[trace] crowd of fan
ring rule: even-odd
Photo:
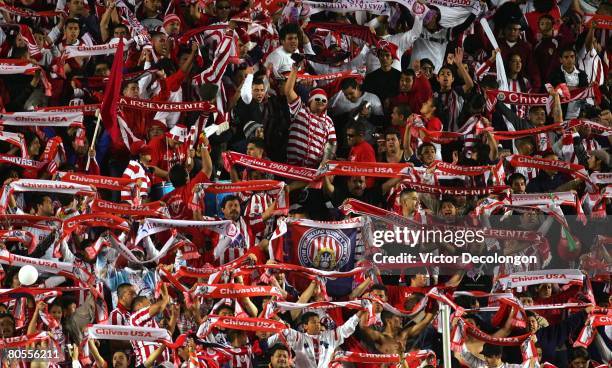
[[[182,264],[219,266],[246,254],[256,265],[269,263],[267,250],[277,215],[275,201],[268,194],[244,193],[219,197],[219,206],[193,207],[194,185],[211,181],[286,180],[290,194],[289,217],[323,221],[342,220],[338,207],[350,197],[392,211],[420,223],[461,223],[485,196],[439,196],[416,192],[398,179],[325,176],[319,184],[292,181],[263,172],[224,165],[222,152],[233,151],[259,158],[317,170],[331,160],[409,164],[427,168],[439,160],[464,166],[494,165],[513,153],[581,164],[590,173],[607,173],[610,165],[609,136],[588,126],[498,142],[491,132],[528,129],[580,118],[612,128],[611,30],[587,22],[588,14],[612,15],[612,6],[604,0],[480,1],[479,11],[451,29],[442,27],[440,9],[430,5],[421,13],[392,2],[385,16],[361,11],[343,13],[322,11],[296,0],[267,15],[264,2],[172,0],[99,1],[65,0],[64,14],[53,17],[18,16],[3,5],[36,11],[56,10],[56,0],[0,0],[1,59],[24,59],[43,68],[30,75],[3,74],[0,80],[0,106],[5,113],[36,110],[40,107],[101,104],[105,77],[109,77],[114,58],[125,57],[121,96],[154,101],[207,101],[216,107],[216,113],[145,111],[119,107],[123,137],[116,142],[103,128],[92,143],[97,117],[85,115],[85,138],[77,139],[79,128],[27,127],[2,126],[4,131],[23,133],[28,158],[40,161],[50,138],[61,137],[63,157],[57,170],[133,179],[139,189],[135,199],[132,192],[98,191],[102,198],[117,202],[163,202],[172,220],[200,220],[206,215],[232,220],[245,237],[235,253],[213,256],[220,237],[192,237],[200,257],[185,261],[174,251],[155,264],[129,263],[111,248],[104,248],[93,260],[85,251],[102,233],[96,227],[71,236],[60,260],[83,263],[104,281],[103,294],[110,312],[108,324],[166,328],[174,337],[188,332],[187,342],[173,352],[162,343],[84,340],[83,330],[95,320],[97,306],[91,294],[79,299],[69,291],[48,304],[26,295],[24,313],[18,316],[16,300],[0,304],[0,332],[3,339],[32,333],[48,328],[39,317],[42,310],[61,323],[50,331],[61,348],[61,366],[193,366],[298,368],[327,367],[337,351],[401,354],[428,348],[442,356],[441,335],[433,325],[438,309],[429,306],[412,319],[399,317],[374,303],[377,322],[368,327],[366,312],[347,309],[290,311],[280,319],[293,328],[279,334],[218,328],[205,337],[194,335],[209,315],[260,317],[267,298],[257,297],[223,301],[203,299],[187,304],[181,293],[164,283],[154,296],[160,266],[174,273]],[[571,347],[593,306],[584,308],[529,311],[527,330],[534,334],[541,361],[561,367],[593,367],[611,362],[612,327],[598,327],[596,341],[588,349]],[[433,277],[430,270],[413,270],[407,278],[371,272],[342,301],[374,296],[407,311],[416,297],[436,284],[450,291],[492,290],[492,272],[481,278],[461,272],[448,277]],[[91,211],[83,197],[49,193],[12,193],[5,213],[55,217],[62,220]],[[574,191],[581,199],[587,191],[584,182],[557,171],[506,167],[506,183],[514,194]],[[453,359],[458,366],[499,368],[521,363],[519,348],[492,345],[470,338]],[[495,66],[496,54],[502,54],[509,91],[550,94],[553,107],[497,104],[489,110],[486,91],[500,88]],[[582,300],[577,288],[544,283],[514,293],[525,306]],[[288,301],[309,302],[327,299],[315,280],[304,290],[295,290],[285,273],[275,271],[267,282],[279,288]],[[125,45],[125,55],[61,58],[67,46],[117,43],[121,37]],[[447,144],[437,144],[425,134],[414,136],[414,125],[433,131],[457,132],[474,116],[484,129]],[[369,45],[358,36],[324,28],[308,29],[308,22],[364,25],[388,44]],[[467,318],[483,330],[501,338],[526,333],[509,322],[493,327],[491,312],[476,312]],[[56,174],[45,169],[34,172],[6,162],[0,165],[3,186],[23,178],[56,180]],[[549,268],[578,267],[580,255],[589,253],[592,242],[583,241],[582,249],[568,257],[561,256],[554,240]],[[54,233],[34,230],[39,246],[30,256],[54,261]],[[597,96],[562,104],[560,83],[572,91],[593,86],[599,89]],[[189,360],[208,348],[236,350],[226,361]],[[190,126],[219,124],[216,134],[202,135],[184,151]],[[598,307],[610,306],[609,280],[592,280]],[[163,243],[160,238],[142,248],[129,247],[141,259],[151,259]],[[18,267],[4,265],[4,288],[19,288]],[[178,42],[186,32],[208,25],[223,25],[201,38]],[[500,47],[493,49],[479,22],[486,16]],[[465,308],[478,308],[485,300],[461,295],[454,300]],[[17,242],[5,241],[0,246],[15,254],[28,254]],[[305,77],[346,71],[341,81]],[[19,150],[0,141],[1,154],[17,156]],[[149,34],[134,33],[135,21],[127,16],[130,11]],[[545,217],[532,215],[530,229],[538,228]],[[259,279],[235,277],[227,282],[256,283]],[[47,74],[52,93],[46,95],[41,70]],[[467,182],[452,180],[442,185],[463,188]],[[33,41],[41,53],[30,55]],[[54,277],[42,272],[40,283]],[[50,363],[17,363],[43,367]],[[355,367],[376,366],[354,362]],[[82,358],[87,347],[89,362]]]

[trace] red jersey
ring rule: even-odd
[[[197,184],[210,181],[208,177],[204,172],[201,171],[185,185],[176,189],[162,197],[161,201],[165,202],[166,204],[171,218],[183,220],[194,220],[193,211],[189,205],[192,201],[193,193],[193,189]]]
[[[184,161],[185,156],[180,149],[173,149],[168,146],[165,134],[154,138],[148,143],[152,150],[151,160],[150,165],[156,166],[165,171],[169,171],[171,167]],[[152,184],[157,184],[162,182],[164,180],[154,175],[152,179]]]

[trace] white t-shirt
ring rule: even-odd
[[[342,91],[338,91],[332,98],[329,105],[329,110],[332,115],[340,115],[348,112],[358,107],[364,101],[370,102],[371,106],[372,115],[382,116],[384,114],[383,111],[382,105],[378,96],[368,92],[363,92],[362,96],[355,102],[352,102],[347,99]]]
[[[291,57],[292,53],[290,53],[284,50],[283,46],[279,46],[269,55],[264,64],[265,65],[272,64],[272,68],[275,78],[283,78],[282,72],[283,73],[292,71],[290,70],[294,62]],[[304,52],[307,54],[315,54],[310,43],[309,43],[304,46]]]
[[[424,58],[430,59],[434,65],[435,73],[438,73],[444,62],[445,53],[448,42],[447,34],[449,29],[442,28],[434,33],[432,33],[424,27],[420,37],[415,41],[412,53],[412,60],[421,60]]]
[[[415,16],[414,24],[411,30],[405,32],[392,35],[387,35],[380,37],[385,40],[394,44],[397,46],[396,57],[393,62],[392,68],[401,71],[401,57],[408,49],[412,48],[415,42],[419,37],[423,29],[422,24],[423,20],[423,16]],[[366,63],[366,72],[369,73],[374,71],[380,67],[380,61],[376,55],[376,51],[372,50],[367,56]],[[376,27],[377,19],[375,18],[367,25]]]

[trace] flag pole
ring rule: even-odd
[[[87,172],[89,168],[91,159],[91,157],[89,153],[93,148],[94,150],[96,140],[100,125],[101,120],[101,116],[100,109],[96,109],[95,116],[96,114],[97,119],[95,128],[91,143],[87,153],[87,161],[85,171]]]
[[[440,320],[442,325],[443,351],[443,368],[452,368],[451,341],[451,335],[450,306],[440,303],[440,312],[441,316]]]

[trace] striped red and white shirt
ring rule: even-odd
[[[238,194],[244,207],[244,211],[243,213],[247,218],[251,218],[264,215],[262,214],[267,210],[268,206],[272,203],[273,199],[269,194],[264,192],[261,192],[246,196],[242,193]],[[273,230],[274,221],[269,220],[264,224],[265,228],[263,232],[254,234],[259,242],[264,234],[271,233]]]
[[[136,365],[144,364],[144,363],[156,349],[160,347],[161,343],[132,340],[130,341],[136,356]],[[152,315],[149,312],[149,307],[145,307],[136,311],[130,316],[129,325],[138,327],[159,328],[159,326]],[[163,355],[156,361],[159,363],[166,361],[171,361],[167,350],[164,350]]]
[[[508,79],[509,89],[511,92],[524,93],[530,93],[531,91],[529,82],[526,78],[520,77],[518,78],[523,78],[523,82],[526,87],[526,90],[522,90],[521,85],[518,79]],[[516,115],[521,118],[525,118],[527,114],[527,105],[516,105]]]
[[[214,256],[219,265],[222,265],[232,261],[244,255],[250,248],[255,246],[256,240],[255,234],[261,233],[265,228],[265,224],[260,216],[252,216],[246,217],[242,216],[234,224],[237,228],[239,234],[233,241],[231,237],[214,235],[217,239],[214,251]]]
[[[123,306],[122,304],[118,303],[116,308],[112,310],[109,316],[109,320],[111,325],[129,325],[130,321],[130,311]]]
[[[333,122],[329,116],[325,113],[321,115],[316,115],[310,112],[308,108],[303,106],[302,99],[298,98],[294,101],[289,103],[290,111],[293,119],[289,129],[289,137],[287,149],[287,160],[290,165],[298,165],[311,168],[317,168],[323,159],[325,144],[328,142],[336,142],[336,134]]]
[[[129,163],[122,176],[122,178],[126,178],[134,180],[142,179],[139,192],[140,197],[145,197],[147,196],[151,186],[151,181],[146,172],[144,168],[140,162],[132,159]],[[131,191],[127,190],[121,190],[121,200],[129,203],[133,203],[133,197]]]
[[[578,53],[576,59],[578,68],[584,70],[588,77],[588,83],[596,82],[598,86],[603,84],[605,80],[604,66],[602,60],[594,48],[593,48],[587,52],[586,48],[584,46]]]
[[[222,82],[222,78],[228,66],[232,50],[235,45],[233,35],[225,35],[221,40],[215,51],[213,62],[208,68],[192,78],[192,82],[196,85],[200,85],[205,83],[214,84],[220,87],[216,97],[216,104],[217,112],[222,116],[225,112],[225,107],[227,100],[225,93],[224,85]]]

